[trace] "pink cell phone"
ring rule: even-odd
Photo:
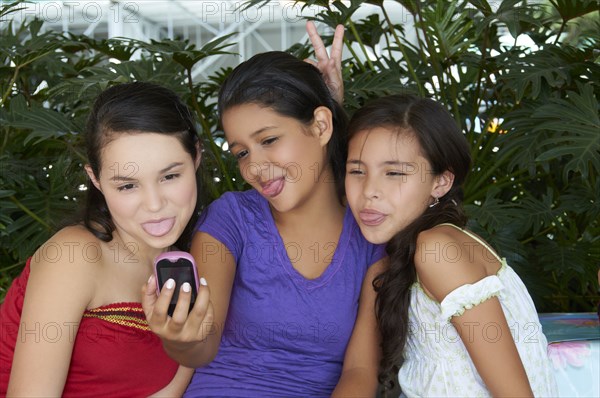
[[[172,317],[179,295],[179,291],[184,282],[188,282],[191,286],[191,301],[189,311],[193,307],[197,295],[198,287],[198,279],[196,266],[193,258],[189,253],[180,251],[169,251],[161,254],[155,258],[154,265],[157,284],[157,293],[159,293],[161,288],[168,279],[173,279],[176,283],[174,292],[169,305],[168,314]]]

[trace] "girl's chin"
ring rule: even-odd
[[[363,235],[367,241],[373,244],[384,244],[388,242],[392,237],[382,231],[375,231],[371,228],[367,228],[361,227],[361,231]]]

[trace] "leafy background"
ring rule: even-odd
[[[350,56],[343,60],[345,104],[349,114],[371,97],[400,92],[412,92],[432,97],[448,106],[470,142],[474,164],[465,188],[465,203],[473,230],[491,242],[523,278],[540,312],[593,310],[599,300],[597,274],[600,263],[599,218],[600,122],[598,96],[600,89],[600,21],[597,0],[501,1],[396,0],[407,10],[412,27],[390,19],[389,1],[313,1],[297,1],[304,7],[320,6],[322,11],[311,18],[332,27],[341,22],[346,28],[345,43]],[[231,70],[221,70],[203,81],[192,81],[192,67],[208,57],[227,52],[230,36],[221,37],[199,48],[181,39],[145,42],[128,39],[100,40],[39,30],[43,21],[33,20],[14,25],[10,15],[21,8],[18,2],[1,6],[0,17],[4,21],[0,35],[0,299],[29,256],[68,219],[73,217],[84,192],[79,188],[85,183],[82,135],[86,116],[97,93],[115,83],[143,80],[167,85],[181,95],[196,113],[204,146],[203,165],[199,173],[202,181],[201,202],[205,205],[225,191],[245,189],[232,156],[221,149],[223,138],[215,117],[215,99],[220,83]],[[359,19],[355,14],[363,2],[377,6],[378,12]],[[288,50],[301,58],[309,56],[309,43],[298,43]],[[246,6],[268,4],[268,0],[246,2]]]

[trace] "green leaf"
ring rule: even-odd
[[[520,0],[503,0],[495,14],[494,17],[505,24],[513,38],[516,38],[522,33],[535,27],[543,26],[540,20],[536,15],[542,12],[542,6],[538,4],[525,3]]]
[[[550,2],[554,7],[561,17],[564,22],[567,22],[573,19],[580,17],[589,13],[595,12],[599,11],[599,5],[597,0],[550,0]]]
[[[439,0],[435,7],[427,8],[422,11],[422,21],[417,21],[416,26],[424,30],[434,42],[435,46],[435,51],[430,52],[430,57],[438,57],[445,60],[455,57],[459,54],[465,52],[477,38],[467,33],[473,28],[473,22],[470,16],[473,11],[463,8],[466,3],[456,2],[448,2]]]
[[[556,220],[557,216],[560,212],[554,208],[554,199],[552,189],[547,189],[546,193],[542,196],[541,200],[530,195],[521,198],[517,201],[517,205],[520,209],[519,213],[526,214],[528,216],[517,220],[522,225],[521,230],[531,230],[533,235],[537,235],[543,228],[552,225]]]
[[[546,241],[546,243],[540,246],[539,253],[541,263],[545,264],[544,271],[554,271],[563,272],[566,270],[574,271],[579,274],[585,273],[586,265],[590,263],[590,259],[588,255],[590,244],[585,242],[567,243],[561,244],[558,242]]]
[[[571,214],[585,214],[585,219],[594,220],[600,220],[600,201],[598,198],[598,192],[600,192],[600,179],[596,179],[595,185],[590,184],[588,181],[576,183],[577,179],[572,179],[566,190],[560,197],[559,202],[561,203],[561,207],[565,209]]]
[[[497,197],[497,189],[491,187],[488,191],[485,198],[480,205],[472,204],[465,204],[465,208],[466,212],[487,230],[491,233],[501,230],[505,226],[518,219],[520,213],[516,211],[516,205],[509,202],[506,202]]]
[[[4,113],[0,114],[0,121],[7,126],[23,129],[32,130],[23,143],[24,146],[34,139],[36,143],[44,140],[58,138],[62,136],[76,132],[76,128],[64,114],[36,105],[30,108],[15,107],[10,113]]]
[[[406,86],[401,83],[398,72],[390,69],[379,72],[367,71],[359,74],[355,74],[352,81],[345,83],[345,106],[351,109],[355,109],[364,103],[367,99],[394,93],[406,92]]]
[[[491,13],[492,15],[492,10],[487,0],[470,0],[469,3],[473,5],[477,9],[482,12],[484,16],[488,17]]]
[[[173,53],[173,59],[180,64],[186,69],[190,69],[198,62],[210,56],[221,54],[232,54],[234,53],[223,51],[224,49],[235,44],[236,43],[223,43],[227,40],[237,34],[236,32],[220,37],[208,43],[198,50],[177,51]]]
[[[593,170],[596,175],[600,172],[600,118],[598,114],[598,103],[591,84],[582,84],[578,82],[579,92],[569,91],[566,99],[551,100],[550,104],[542,106],[532,115],[538,121],[538,125],[533,131],[546,130],[559,132],[542,142],[543,152],[535,159],[539,161],[545,161],[556,158],[568,157],[570,158],[563,170],[563,178],[567,180],[570,172],[581,173],[583,177],[587,178]]]
[[[8,190],[0,189],[0,198],[4,198],[12,196],[17,192],[13,190]]]
[[[12,13],[15,13],[19,11],[24,10],[28,7],[24,6],[20,7],[16,7],[23,3],[22,2],[21,0],[6,4],[0,3],[1,7],[0,8],[0,20],[5,20],[5,18],[4,17]]]

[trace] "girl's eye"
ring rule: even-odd
[[[363,175],[365,174],[363,170],[359,169],[352,169],[348,171],[348,174],[353,175]]]
[[[385,175],[394,177],[397,176],[405,176],[406,174],[406,173],[399,171],[389,171],[385,173],[387,174]]]
[[[235,154],[234,155],[234,156],[238,161],[245,157],[248,153],[248,151],[246,150],[242,150]]]
[[[263,145],[268,145],[272,144],[278,140],[278,137],[271,137],[267,138],[260,143]]]
[[[164,177],[165,180],[172,180],[177,178],[180,177],[180,174],[176,173],[172,173],[174,174],[169,174]]]
[[[119,192],[123,191],[127,191],[132,189],[134,188],[134,184],[129,183],[131,184],[127,184],[117,187],[117,189]]]

